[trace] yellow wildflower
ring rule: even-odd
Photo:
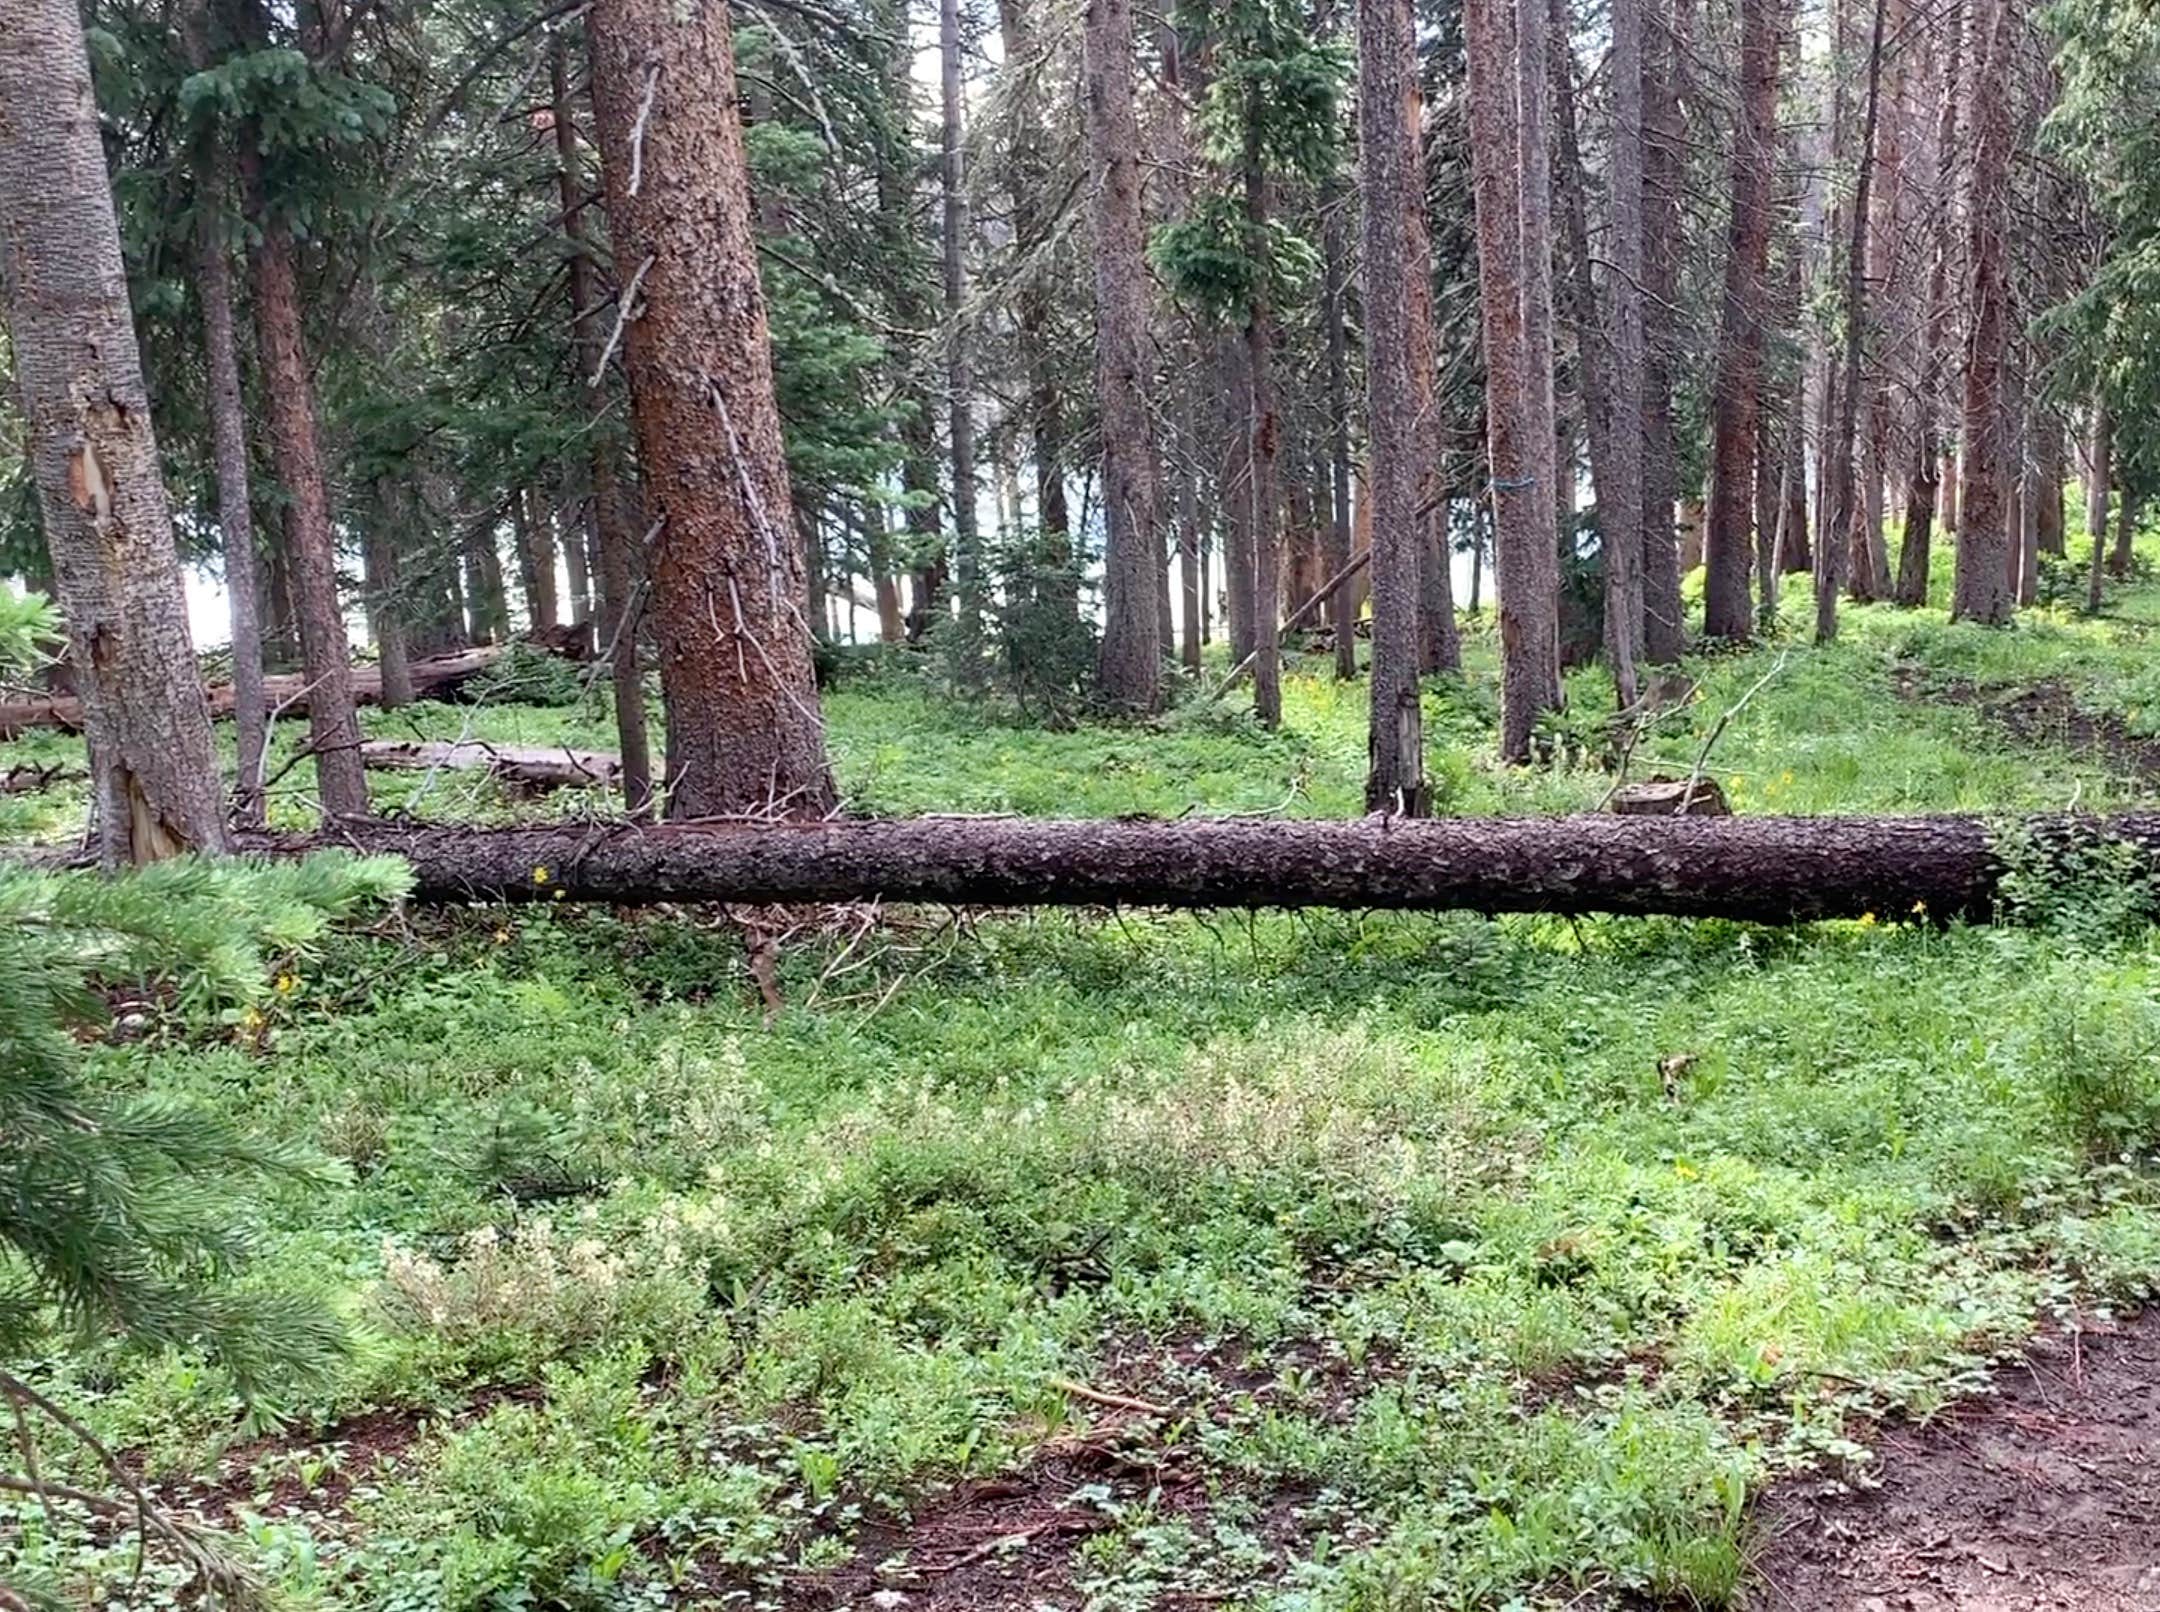
[[[1877,915],[1871,911],[1863,913],[1858,921],[1862,927],[1874,927],[1878,922]]]
[[[287,972],[279,975],[275,981],[275,990],[280,994],[290,994],[298,988],[301,982],[297,975]]]
[[[544,886],[550,882],[551,876],[550,870],[543,864],[533,869],[532,877],[535,884]]]

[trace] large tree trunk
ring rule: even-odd
[[[1413,58],[1408,82],[1410,99],[1405,114],[1410,143],[1407,149],[1409,188],[1402,198],[1408,328],[1405,358],[1417,406],[1413,452],[1417,473],[1418,617],[1419,667],[1426,674],[1453,674],[1462,671],[1460,635],[1454,611],[1445,462],[1445,424],[1436,395],[1438,364],[1434,312],[1432,254],[1426,195],[1426,172],[1422,142],[1422,102]]]
[[[1687,131],[1680,90],[1694,0],[1677,0],[1668,13],[1665,0],[1656,0],[1657,16],[1644,19],[1643,285],[1642,528],[1646,659],[1655,664],[1677,663],[1686,648],[1674,513],[1679,494],[1673,404],[1678,335],[1675,307],[1687,211],[1683,205]]]
[[[72,0],[0,0],[0,261],[16,381],[45,533],[87,716],[102,865],[142,864],[187,851],[219,852],[225,845],[225,818],[209,724],[196,672],[171,522],[136,340],[80,15]]]
[[[1035,80],[1047,70],[1036,58],[1039,46],[1024,0],[999,0],[998,10],[1006,71],[1032,77],[1018,92],[1010,156],[1013,250],[1023,261],[1015,302],[1015,336],[1027,373],[1026,420],[1033,447],[1038,530],[1044,562],[1060,570],[1059,600],[1078,610],[1077,592],[1068,570],[1071,562],[1070,519],[1065,484],[1065,427],[1053,338],[1052,284],[1047,264],[1026,261],[1047,250],[1051,232],[1042,214],[1049,178],[1040,110],[1041,88]],[[1137,171],[1138,133],[1134,134],[1130,167]]]
[[[1977,23],[1982,50],[1977,57],[1973,173],[1967,208],[1968,276],[1972,287],[1962,425],[1965,456],[1964,501],[1957,538],[1952,618],[2002,626],[2015,616],[2015,595],[2008,582],[2007,472],[2003,422],[2003,371],[2009,324],[2008,250],[2011,152],[2010,85],[2017,26],[2013,0],[1983,0]]]
[[[2086,607],[2087,614],[2098,616],[2103,604],[2103,569],[2106,550],[2115,435],[2112,408],[2104,396],[2094,404],[2087,484],[2087,529],[2091,542]]]
[[[1550,173],[1544,139],[1545,0],[1466,0],[1464,9],[1486,386],[1488,453],[1495,513],[1503,699],[1501,756],[1512,763],[1528,761],[1537,720],[1560,704],[1557,620],[1556,452],[1551,410],[1549,233],[1533,227],[1545,215]],[[1547,290],[1544,309],[1534,309],[1539,284]],[[1541,323],[1545,334],[1542,363],[1535,327]]]
[[[1930,193],[1933,251],[1923,328],[1920,384],[1914,400],[1915,417],[1907,503],[1895,591],[1896,603],[1909,607],[1924,605],[1928,598],[1934,517],[1942,489],[1939,469],[1944,448],[1939,400],[1947,357],[1951,316],[1950,273],[1953,248],[1951,178],[1954,168],[1964,40],[1961,3],[1946,22],[1948,36],[1936,126],[1933,182]]]
[[[1640,427],[1645,397],[1645,321],[1642,289],[1644,268],[1646,67],[1644,0],[1613,0],[1613,144],[1610,162],[1612,359],[1609,488],[1599,488],[1599,505],[1612,513],[1600,523],[1623,578],[1607,587],[1608,610],[1616,599],[1625,618],[1629,684],[1633,683],[1633,661],[1645,648],[1646,585],[1642,544],[1644,443]],[[1632,701],[1632,688],[1622,698]]]
[[[960,624],[959,650],[963,682],[972,684],[979,674],[983,626],[983,559],[978,528],[972,332],[966,307],[968,290],[967,249],[970,226],[963,165],[965,110],[958,0],[940,0],[942,253],[948,428],[952,484],[950,511]]]
[[[1592,275],[1584,175],[1577,125],[1573,51],[1567,35],[1567,0],[1552,0],[1551,54],[1559,160],[1556,169],[1568,266],[1566,300],[1581,366],[1583,414],[1589,443],[1604,575],[1604,650],[1620,709],[1632,708],[1638,697],[1637,660],[1640,646],[1642,610],[1641,545],[1633,536],[1640,530],[1639,383],[1632,397],[1623,397],[1615,378],[1620,342],[1605,324]],[[1639,174],[1635,210],[1619,203],[1617,173],[1615,218],[1632,211],[1639,230]],[[1616,31],[1615,94],[1620,92],[1621,54]],[[1630,261],[1623,278],[1639,281],[1639,262]],[[1562,499],[1559,519],[1570,520],[1572,499]],[[1634,69],[1639,100],[1640,68],[1638,32]]]
[[[210,421],[236,698],[236,778],[233,794],[235,822],[246,827],[259,827],[265,819],[261,787],[267,720],[261,693],[264,674],[262,631],[247,436],[233,307],[233,283],[227,240],[227,210],[237,199],[234,159],[227,132],[220,127],[206,134],[196,162],[198,220],[196,246],[197,293],[202,307],[207,378],[206,405]],[[183,13],[191,64],[200,72],[213,63],[207,0],[190,0]]]
[[[1139,170],[1139,131],[1135,107],[1131,0],[1087,0],[1085,38],[1086,126],[1094,193],[1096,342],[1106,528],[1104,623],[1096,681],[1100,698],[1113,709],[1135,713],[1153,711],[1159,702],[1161,646],[1157,604],[1160,543],[1156,532],[1153,454],[1145,389],[1150,367]]]
[[[1350,406],[1348,390],[1347,303],[1349,258],[1344,215],[1350,205],[1340,180],[1331,176],[1320,189],[1324,272],[1322,318],[1325,339],[1326,475],[1328,506],[1323,561],[1328,574],[1339,573],[1349,562],[1352,538],[1350,491]],[[1358,673],[1353,593],[1340,589],[1328,606],[1328,621],[1332,631],[1335,675],[1339,681],[1353,681]]]
[[[1854,475],[1867,310],[1866,244],[1870,194],[1874,176],[1874,137],[1879,116],[1881,63],[1887,0],[1875,0],[1856,190],[1847,215],[1843,339],[1833,392],[1836,400],[1836,430],[1823,458],[1827,474],[1824,502],[1827,518],[1817,540],[1815,585],[1817,643],[1831,642],[1837,634],[1837,601],[1852,559],[1851,535],[1861,507]]]
[[[1740,0],[1740,103],[1730,167],[1731,215],[1713,415],[1712,481],[1705,541],[1705,635],[1738,642],[1752,635],[1749,579],[1752,561],[1753,477],[1762,408],[1764,328],[1779,71],[1778,30],[1772,0]]]
[[[626,329],[625,350],[647,507],[659,527],[650,569],[667,732],[668,812],[678,818],[747,813],[825,814],[835,802],[804,614],[805,586],[775,397],[765,305],[758,278],[727,7],[718,0],[684,16],[669,0],[596,0],[589,14],[593,83],[615,259],[643,285],[643,311]]]
[[[261,159],[252,133],[242,133],[241,171],[255,228],[253,309],[274,466],[287,495],[284,526],[304,668],[315,686],[309,702],[310,744],[322,810],[331,817],[363,815],[368,807],[366,778],[358,752],[360,736],[352,695],[350,648],[338,596],[336,542],[317,424],[312,366],[306,349],[291,229],[264,192]]]
[[[1423,764],[1419,623],[1422,553],[1420,414],[1431,407],[1430,379],[1412,368],[1410,327],[1419,304],[1411,289],[1411,229],[1423,227],[1424,196],[1418,132],[1415,37],[1409,0],[1360,0],[1357,10],[1359,136],[1363,214],[1364,319],[1367,375],[1373,612],[1367,805],[1371,811],[1423,817],[1430,806]]]
[[[627,812],[636,818],[649,812],[653,797],[653,771],[639,647],[640,538],[620,484],[615,443],[607,427],[606,337],[600,329],[602,301],[583,201],[587,193],[577,129],[570,100],[567,51],[558,36],[550,64],[559,193],[570,250],[569,280],[572,324],[585,403],[587,452],[599,588],[597,651],[609,662],[612,702],[621,757],[619,779]]]
[[[2008,825],[1978,817],[1835,818],[1582,816],[1547,819],[1365,819],[1348,822],[1170,822],[941,819],[775,824],[560,825],[507,830],[358,825],[351,842],[409,857],[421,901],[576,899],[631,904],[692,901],[779,903],[878,901],[972,905],[1448,909],[1494,912],[1659,914],[1776,923],[1875,915],[1891,921],[1995,918],[2006,872],[2061,858],[2071,863],[2111,841],[2160,857],[2160,814],[2042,816]],[[289,853],[324,841],[288,835],[250,842]]]
[[[513,495],[512,512],[529,630],[537,632],[553,628],[558,623],[558,598],[554,533],[548,501],[536,487],[529,486]]]

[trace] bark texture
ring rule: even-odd
[[[1414,207],[1421,228],[1424,202],[1416,113],[1415,40],[1409,0],[1361,0],[1357,7],[1358,105],[1363,220],[1364,317],[1371,462],[1367,482],[1371,511],[1372,597],[1373,602],[1367,810],[1422,817],[1430,807],[1423,763],[1419,625],[1422,554],[1420,504],[1420,412],[1430,408],[1429,379],[1412,373],[1411,216]]]
[[[579,135],[570,98],[567,54],[558,40],[550,64],[559,193],[570,250],[569,279],[572,323],[587,417],[588,469],[599,588],[597,649],[609,662],[612,700],[622,764],[619,776],[626,809],[634,817],[648,812],[654,795],[649,730],[639,653],[641,556],[639,537],[619,476],[616,445],[606,426],[605,335],[599,327],[602,302],[584,202],[586,187]]]
[[[967,681],[973,679],[980,650],[983,618],[982,559],[977,508],[972,331],[967,317],[968,273],[966,250],[970,228],[964,169],[965,107],[958,0],[940,0],[942,253],[948,429],[952,484],[950,510],[961,634],[960,651]]]
[[[1731,215],[1723,299],[1723,318],[1713,402],[1712,478],[1705,538],[1705,634],[1714,638],[1745,640],[1753,633],[1749,583],[1752,560],[1753,480],[1762,409],[1768,257],[1771,228],[1779,55],[1774,0],[1740,0],[1740,66],[1739,111],[1730,166]]]
[[[1682,67],[1694,0],[1653,0],[1644,19],[1644,181],[1642,477],[1643,563],[1646,659],[1655,664],[1677,663],[1686,648],[1674,513],[1679,494],[1673,410],[1677,331],[1675,308],[1685,216],[1681,193],[1684,185],[1687,130],[1681,98]]]
[[[89,733],[102,865],[141,864],[191,850],[218,852],[225,846],[225,813],[189,631],[171,523],[137,345],[80,15],[72,0],[0,0],[0,264],[18,393],[48,549],[67,625]]]
[[[2010,85],[2016,31],[2015,0],[1983,0],[1977,18],[1981,48],[1976,63],[1972,180],[1967,205],[1967,259],[1971,302],[1962,421],[1964,453],[1963,502],[1957,537],[1952,618],[1998,626],[2015,616],[2015,593],[2009,579],[2009,481],[2003,414],[2004,365],[2010,319],[2008,273],[2011,144]]]
[[[1487,456],[1491,475],[1502,665],[1501,757],[1510,762],[1527,761],[1538,717],[1559,705],[1554,450],[1551,409],[1548,238],[1532,239],[1524,204],[1547,189],[1549,166],[1543,159],[1544,0],[1466,0],[1464,10],[1487,404]],[[1534,317],[1535,258],[1543,258],[1547,308]],[[1538,364],[1533,325],[1544,320],[1546,363]],[[1536,91],[1536,115],[1522,103],[1526,81]]]
[[[1153,711],[1159,703],[1162,645],[1157,606],[1160,563],[1146,382],[1148,370],[1147,284],[1143,259],[1138,124],[1135,105],[1132,0],[1087,0],[1085,30],[1085,111],[1093,196],[1097,378],[1100,408],[1106,526],[1104,621],[1097,676],[1098,697],[1111,708],[1134,713]]]
[[[643,270],[643,310],[626,329],[625,352],[648,512],[660,527],[651,564],[656,636],[665,701],[669,816],[681,818],[750,811],[821,816],[835,803],[803,604],[806,591],[775,399],[767,318],[757,270],[727,6],[715,0],[684,10],[668,0],[597,0],[589,14],[594,94],[615,258],[632,277]]]
[[[1987,921],[1996,916],[2006,861],[2004,829],[2013,830],[2021,869],[2111,841],[2160,858],[2160,814],[2033,817],[2008,826],[1977,817],[1829,818],[1597,815],[1542,819],[1365,819],[1348,822],[1170,822],[942,819],[818,823],[580,824],[502,830],[360,825],[352,842],[410,858],[422,901],[571,899],[631,904],[684,901],[779,903],[877,900],[982,905],[1398,909],[1659,915],[1781,923],[1847,918]],[[261,837],[250,846],[295,853],[323,842],[312,836]]]

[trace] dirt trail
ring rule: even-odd
[[[2160,1314],[2149,1313],[2134,1323],[2037,1340],[2025,1364],[2000,1373],[1993,1394],[1954,1409],[1926,1427],[1889,1430],[1879,1441],[1881,1487],[1867,1492],[1836,1493],[1820,1479],[1797,1481],[1768,1498],[1758,1520],[1764,1537],[1750,1612],[2160,1612]]]

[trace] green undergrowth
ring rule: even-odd
[[[1866,1481],[1874,1418],[1941,1407],[2050,1318],[2145,1303],[2160,1275],[2160,938],[2137,916],[2143,873],[2099,854],[2071,887],[2026,872],[2009,836],[2018,927],[1941,929],[1910,913],[1783,932],[1712,922],[1329,914],[1206,917],[829,912],[778,922],[780,1011],[768,1011],[726,914],[538,908],[394,912],[281,964],[261,1003],[211,1020],[153,1001],[133,1040],[92,1051],[92,1074],[115,1091],[156,1090],[330,1160],[329,1170],[255,1188],[265,1247],[250,1278],[321,1298],[355,1342],[331,1383],[243,1410],[222,1373],[185,1354],[50,1359],[31,1372],[176,1503],[228,1525],[288,1607],[420,1612],[701,1607],[909,1606],[997,1522],[966,1510],[969,1478],[1039,1490],[1033,1514],[1071,1523],[1009,1549],[1055,1553],[1041,1604],[1103,1612],[1212,1603],[1269,1611],[1734,1604],[1745,1576],[1755,1497],[1793,1470]],[[2078,675],[2081,698],[2128,702],[2151,591],[2135,585],[2096,623],[2049,615],[1996,635],[1882,607],[1851,611],[1835,648],[1780,644],[1691,664],[1702,694],[1638,744],[1634,773],[1688,768],[1718,716],[1752,691],[1709,763],[1743,811],[2011,809],[2134,799],[2101,760],[2019,740],[1947,690]],[[834,754],[851,801],[866,811],[1356,811],[1363,697],[1313,669],[1289,681],[1283,734],[1190,703],[1155,727],[1042,733],[956,709],[901,670],[843,682],[828,695]],[[1491,764],[1490,640],[1473,631],[1471,677],[1427,695],[1444,798],[1456,812],[1585,808],[1607,790],[1588,672],[1546,767],[1509,775]],[[0,1501],[0,1565],[88,1606],[124,1597],[135,1551],[70,1508]],[[493,705],[370,715],[374,731],[602,745],[598,712]],[[437,779],[455,812],[578,811],[592,802],[510,803]],[[185,1600],[154,1552],[140,1601]],[[49,1474],[94,1478],[56,1448]]]

